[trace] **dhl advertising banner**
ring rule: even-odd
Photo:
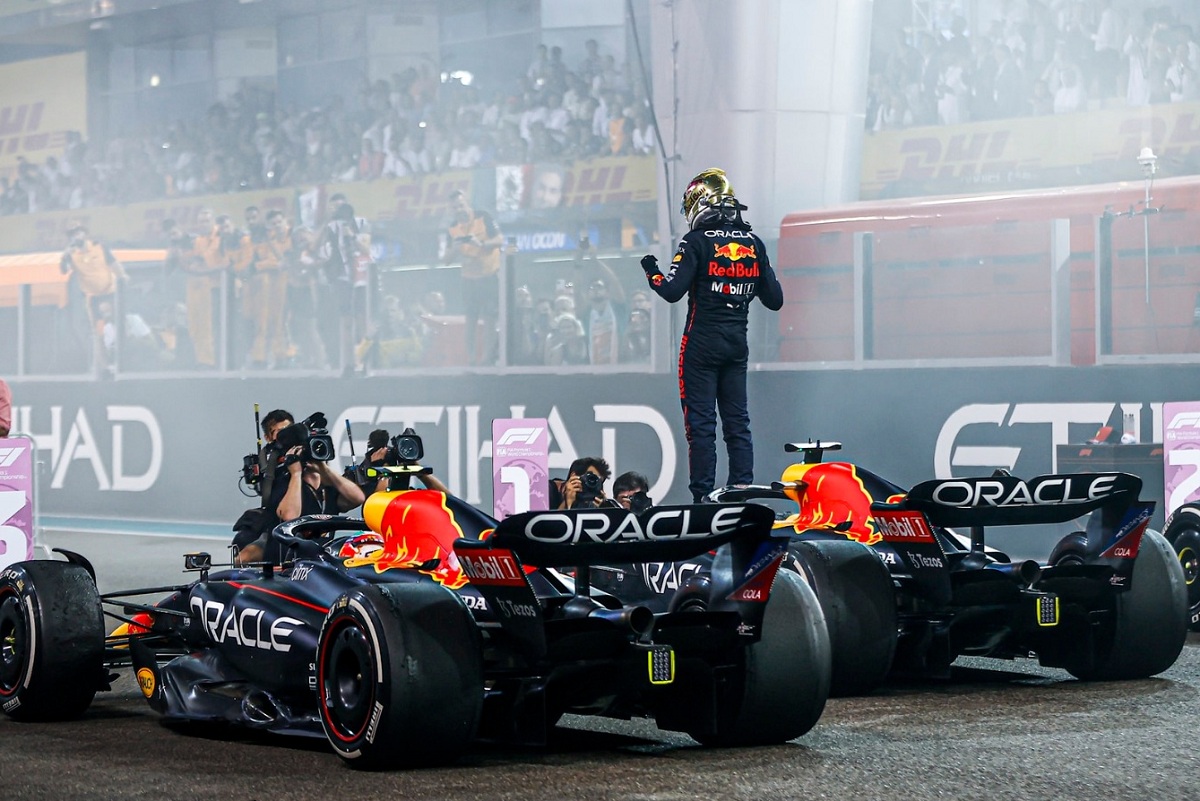
[[[473,173],[469,171],[453,171],[443,173],[418,175],[395,179],[381,179],[376,181],[326,185],[326,198],[335,193],[343,193],[353,206],[356,215],[375,221],[437,220],[450,211],[449,195],[458,189],[472,197]]]
[[[0,176],[13,176],[21,157],[39,166],[49,156],[60,157],[67,143],[67,133],[74,131],[87,138],[86,54],[81,51],[54,57],[22,61],[0,66],[0,87],[4,87],[0,100]]]
[[[0,0],[0,18],[13,15],[47,10],[56,5],[58,5],[60,0]]]
[[[977,192],[1142,179],[1137,157],[1142,147],[1151,146],[1159,157],[1160,174],[1167,175],[1196,171],[1190,164],[1200,157],[1200,103],[1176,103],[1134,108],[1125,107],[1061,115],[1008,119],[953,126],[928,126],[868,134],[864,141],[860,195],[864,199]]]
[[[470,171],[455,171],[384,180],[163,199],[121,206],[0,217],[0,253],[59,250],[66,245],[66,230],[76,221],[84,223],[97,239],[107,244],[134,247],[159,247],[163,245],[162,222],[170,218],[189,229],[202,208],[210,208],[217,214],[230,214],[239,225],[247,206],[255,205],[264,211],[277,208],[292,216],[306,206],[305,219],[316,219],[325,198],[337,193],[345,194],[359,216],[379,222],[413,222],[437,226],[450,211],[449,194],[462,189],[485,210],[501,212],[508,209],[491,209],[474,191],[482,186],[488,192],[501,171],[510,168],[492,168]],[[654,159],[650,157],[613,157],[555,166],[552,178],[543,166],[519,165],[518,169],[535,176],[543,183],[544,208],[654,201],[657,191]],[[529,206],[533,185],[523,187],[516,209]],[[0,110],[0,125],[13,114],[28,113]],[[61,149],[41,154],[35,163],[61,153]],[[5,79],[4,68],[0,68],[0,82]]]
[[[209,208],[216,214],[228,214],[240,225],[247,206],[257,206],[264,211],[278,208],[291,216],[296,205],[296,190],[288,188],[215,195],[176,198],[132,204],[119,207],[98,207],[67,211],[0,217],[0,246],[4,252],[21,252],[59,250],[67,245],[67,229],[75,222],[84,223],[96,239],[110,245],[161,247],[166,243],[162,227],[163,220],[172,219],[187,229],[193,227],[200,209]]]

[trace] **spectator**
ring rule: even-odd
[[[470,365],[493,364],[497,357],[497,335],[496,326],[498,322],[500,249],[505,239],[489,214],[472,210],[464,192],[457,190],[451,194],[454,222],[447,231],[446,262],[458,261],[461,266],[465,321],[466,348]]]
[[[1054,114],[1071,113],[1085,109],[1087,100],[1085,91],[1074,68],[1065,68],[1060,75],[1061,85],[1054,95]]]
[[[68,232],[70,241],[60,260],[60,269],[65,274],[70,274],[70,284],[82,295],[85,306],[90,334],[88,338],[92,343],[92,367],[98,377],[111,377],[111,367],[103,339],[103,322],[99,307],[106,302],[111,307],[114,302],[118,281],[125,281],[128,277],[121,262],[116,259],[109,248],[91,239],[86,226],[77,223]]]
[[[594,272],[588,265],[596,265],[600,274],[589,282],[586,297],[586,305],[580,316],[586,336],[589,362],[593,365],[618,363],[622,336],[627,315],[623,288],[613,272],[603,260],[590,258],[588,239],[584,238],[581,243],[582,254],[575,266]]]
[[[562,313],[555,318],[554,327],[548,335],[545,342],[543,358],[546,365],[588,365],[587,339],[581,322],[572,313]]]
[[[651,355],[651,322],[650,313],[644,309],[632,308],[629,313],[629,317],[624,334],[621,339],[620,362],[627,364],[640,364],[649,363]]]
[[[330,291],[331,309],[338,322],[337,340],[342,376],[349,377],[362,370],[364,366],[355,359],[355,348],[365,335],[365,329],[370,323],[366,315],[366,290],[371,261],[369,224],[364,218],[356,216],[353,208],[340,193],[331,197],[332,210],[330,222],[323,229],[317,252]]]

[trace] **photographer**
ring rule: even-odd
[[[594,457],[581,457],[571,464],[567,479],[551,479],[549,489],[549,505],[551,509],[566,509],[595,507],[603,505],[606,499],[602,484],[612,475],[606,459]]]
[[[281,485],[277,484],[267,508],[278,498],[275,510],[280,522],[286,522],[305,515],[320,514],[336,514],[347,511],[361,504],[366,499],[362,489],[352,481],[334,472],[328,462],[305,460],[304,446],[297,445],[288,450],[285,456],[287,476]]]
[[[648,494],[649,488],[648,481],[644,475],[633,471],[628,471],[617,477],[613,483],[614,501],[622,507],[637,514],[653,506],[653,502]]]
[[[261,497],[259,506],[245,511],[233,525],[234,537],[231,544],[242,549],[270,530],[277,522],[274,510],[267,508],[267,503],[272,495],[279,461],[282,455],[276,441],[279,432],[293,424],[294,419],[291,413],[282,409],[271,410],[260,422],[264,443],[257,453],[246,456],[243,468],[243,480],[247,486],[252,486]],[[256,468],[257,476],[253,475]]]

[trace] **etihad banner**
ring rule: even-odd
[[[1200,156],[1200,103],[1180,103],[1131,108],[1126,107],[1060,115],[1008,119],[951,126],[926,126],[869,134],[864,138],[861,199],[950,194],[1135,180],[1143,177],[1136,159],[1142,147],[1151,146],[1159,157],[1159,175],[1163,177],[1196,171],[1190,164]]]
[[[60,56],[16,62],[0,66],[0,143],[0,176],[13,177],[22,158],[39,167],[50,156],[61,157],[70,132],[77,132],[86,140],[87,125],[86,54],[81,51]]]
[[[350,381],[275,378],[123,380],[83,384],[19,380],[13,384],[13,426],[37,446],[39,506],[42,515],[217,524],[227,527],[259,498],[238,485],[244,455],[255,451],[253,407],[289,409],[298,419],[319,410],[328,416],[340,468],[351,461],[347,421],[360,448],[371,430],[382,428],[395,435],[410,426],[424,439],[424,463],[454,492],[483,510],[494,508],[497,469],[516,454],[499,446],[546,444],[546,464],[509,477],[505,488],[527,480],[530,494],[548,478],[565,478],[572,460],[588,455],[605,458],[615,476],[632,469],[649,477],[651,497],[660,503],[688,502],[687,450],[674,377],[670,374],[583,374],[564,376],[538,374],[381,377]],[[748,387],[753,428],[756,484],[778,480],[797,455],[784,452],[784,444],[808,436],[843,442],[843,448],[825,459],[856,463],[905,488],[929,479],[991,475],[998,467],[1025,478],[1073,469],[1056,461],[1059,446],[1087,442],[1101,425],[1120,426],[1125,413],[1133,413],[1145,441],[1163,442],[1165,401],[1195,394],[1195,375],[1174,365],[1051,368],[750,371]],[[1142,499],[1159,502],[1153,527],[1162,528],[1163,466],[1117,460],[1113,464],[1143,477]],[[495,435],[493,420],[538,420],[521,432]],[[898,425],[895,404],[881,403],[879,387],[904,400],[909,412]],[[1047,556],[1056,539],[1041,530],[1029,533]],[[726,479],[725,449],[718,439],[718,481]]]

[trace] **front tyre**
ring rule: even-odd
[[[1182,650],[1187,636],[1188,616],[1187,592],[1182,568],[1166,538],[1154,531],[1147,531],[1142,537],[1128,591],[1116,595],[1114,606],[1115,618],[1111,637],[1100,636],[1089,665],[1068,666],[1068,671],[1079,679],[1087,681],[1123,680],[1144,678],[1160,673],[1172,666]]]
[[[483,668],[480,636],[470,612],[459,597],[437,584],[422,582],[362,586],[346,592],[332,605],[320,632],[316,664],[319,713],[327,739],[336,752],[352,766],[368,769],[444,764],[459,757],[476,735],[483,701]]]
[[[11,718],[24,721],[68,720],[80,717],[91,703],[103,680],[104,635],[103,618],[98,590],[85,568],[68,562],[41,560],[16,563],[0,571],[0,709]]]
[[[807,733],[821,716],[829,693],[831,664],[829,638],[821,608],[814,593],[797,573],[781,569],[776,575],[764,616],[761,640],[745,648],[744,661],[739,677],[719,691],[715,728],[708,732],[689,732],[693,738],[705,745],[724,747],[780,744]]]
[[[1200,507],[1189,504],[1178,509],[1172,517],[1165,531],[1164,535],[1173,548],[1183,570],[1189,609],[1189,628],[1193,631],[1200,631]]]

